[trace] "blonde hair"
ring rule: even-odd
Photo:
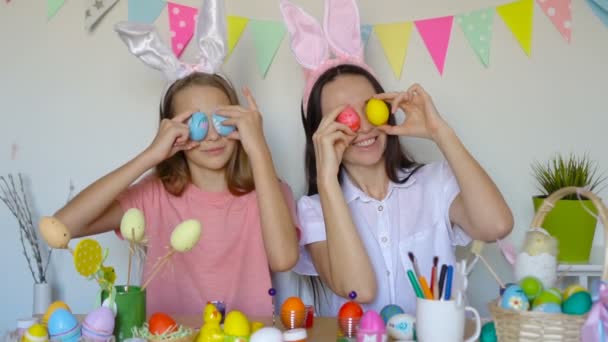
[[[217,74],[193,73],[192,74],[173,83],[165,95],[160,107],[160,120],[172,118],[174,113],[173,99],[177,93],[186,88],[194,85],[214,87],[224,92],[227,96],[231,105],[238,105],[239,103],[235,90],[227,80]],[[237,140],[237,145],[227,164],[225,175],[229,190],[233,195],[238,196],[244,195],[254,190],[255,187],[253,179],[253,175],[249,159],[243,148],[241,142]],[[179,152],[170,158],[158,164],[156,168],[156,172],[164,187],[170,193],[176,196],[180,196],[191,181],[191,176],[184,152]]]

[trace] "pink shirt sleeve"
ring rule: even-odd
[[[154,200],[158,198],[162,185],[162,183],[154,173],[143,178],[138,182],[132,185],[121,193],[117,198],[118,201],[124,213],[131,208],[136,208],[145,213],[151,208],[147,208]],[[115,231],[116,235],[121,239],[123,239],[119,226]]]

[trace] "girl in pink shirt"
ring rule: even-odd
[[[250,92],[243,90],[249,106],[240,107],[236,93],[226,78],[217,74],[227,50],[223,1],[207,0],[199,13],[198,23],[197,40],[203,56],[196,66],[182,64],[162,44],[151,26],[126,24],[117,25],[117,30],[130,49],[147,64],[162,70],[172,81],[161,102],[159,130],[152,143],[132,160],[93,183],[54,215],[70,229],[73,238],[116,230],[125,211],[132,207],[144,211],[146,223],[147,253],[144,269],[144,279],[148,278],[152,266],[166,251],[173,228],[184,220],[195,219],[201,222],[204,232],[199,242],[190,252],[174,255],[171,267],[167,267],[147,287],[148,313],[162,311],[171,314],[192,314],[202,312],[206,303],[213,300],[225,301],[227,310],[239,310],[251,316],[269,316],[272,312],[272,304],[267,292],[271,286],[270,271],[286,271],[294,266],[298,257],[293,201],[289,188],[278,179],[269,149],[263,134],[262,117]],[[201,141],[191,141],[187,120],[196,112],[206,113],[209,121],[206,137]],[[235,127],[236,131],[224,136],[211,122],[217,118],[211,114],[219,114],[227,119],[218,128]],[[129,186],[152,167],[156,170],[135,185]]]

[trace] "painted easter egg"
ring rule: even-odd
[[[512,285],[507,288],[504,292],[502,296],[501,303],[501,307],[508,309],[519,311],[527,311],[529,308],[529,302],[527,297],[524,292],[519,285]]]
[[[249,342],[283,342],[283,336],[282,332],[278,329],[273,327],[265,327],[258,330],[251,335]]]
[[[374,310],[367,310],[361,318],[359,326],[358,334],[386,334],[386,329],[385,324],[381,316]]]
[[[563,313],[571,315],[583,315],[587,313],[591,308],[592,304],[592,299],[590,293],[585,291],[586,292],[578,292],[571,295],[562,305],[562,309]]]
[[[576,293],[581,292],[587,292],[587,289],[586,289],[582,286],[578,284],[574,284],[569,286],[563,291],[563,300],[565,301],[571,296]]]
[[[363,310],[359,304],[353,301],[348,301],[343,304],[340,309],[338,315],[339,318],[353,318],[360,319],[363,315]]]
[[[264,323],[257,321],[252,321],[250,325],[250,330],[252,334],[264,327]]]
[[[135,242],[140,242],[144,239],[145,233],[145,219],[144,215],[142,211],[136,208],[129,208],[124,214],[121,220],[120,227],[120,231],[122,236],[126,239]]]
[[[157,312],[152,315],[149,320],[148,325],[148,329],[151,334],[158,335],[162,335],[172,333],[178,330],[178,326],[175,320],[171,317],[165,313]]]
[[[354,132],[358,131],[360,127],[360,118],[358,114],[355,109],[350,106],[348,106],[337,116],[336,121],[347,126]]]
[[[367,102],[366,109],[366,115],[369,122],[376,126],[383,125],[387,123],[389,116],[389,109],[387,105],[384,101],[378,99],[372,98]]]
[[[191,250],[196,244],[199,240],[201,235],[201,225],[199,221],[192,219],[183,222],[178,225],[173,231],[170,238],[170,242],[173,249],[180,252],[185,252]]]
[[[537,312],[552,313],[561,313],[562,311],[561,306],[558,304],[548,302],[550,303],[544,303],[533,307],[533,311]]]
[[[531,276],[527,276],[521,280],[519,284],[522,289],[528,298],[529,300],[533,300],[543,291],[543,287],[542,283],[538,278]]]
[[[242,337],[246,337],[250,336],[250,324],[248,319],[245,314],[239,311],[234,310],[229,312],[226,316],[224,326],[224,330],[225,334],[229,336]]]
[[[207,116],[201,112],[194,112],[188,121],[189,135],[190,139],[194,141],[202,141],[207,136],[208,130],[209,125]]]
[[[76,340],[81,336],[81,331],[79,323],[75,316],[69,311],[61,308],[57,308],[50,317],[48,323],[48,330],[51,340],[69,341]]]
[[[61,308],[71,312],[69,306],[65,303],[61,301],[55,301],[48,307],[43,316],[41,322],[43,325],[47,325],[50,317],[55,310]]]
[[[532,306],[533,308],[537,306],[541,305],[545,303],[554,303],[560,305],[562,304],[562,299],[561,294],[558,290],[551,288],[552,289],[545,290],[540,293],[535,299]]]
[[[61,222],[55,218],[46,216],[48,217],[42,217],[39,222],[39,230],[42,237],[45,241],[49,247],[59,249],[66,249],[71,238],[71,234],[66,226]]]
[[[479,341],[482,342],[496,342],[498,341],[495,324],[494,322],[487,322],[482,327]]]
[[[106,307],[99,307],[88,314],[85,318],[82,325],[82,335],[95,341],[106,341],[113,335],[115,320],[114,314],[112,310]]]
[[[212,118],[214,127],[218,134],[222,136],[226,136],[235,131],[237,127],[230,125],[225,125],[221,123],[223,122],[228,119],[228,118],[218,114],[213,114]]]
[[[387,332],[390,337],[395,340],[414,340],[415,324],[415,317],[408,314],[403,313],[392,316],[389,320],[387,324]]]
[[[22,342],[47,342],[48,340],[48,336],[47,329],[41,324],[33,324],[32,326],[28,328],[24,335],[23,334]]]
[[[101,246],[97,241],[90,239],[82,239],[77,245],[74,250],[73,259],[76,270],[83,276],[88,277],[95,273],[101,266],[103,258],[103,254]]]
[[[390,304],[386,306],[381,310],[380,314],[386,325],[390,319],[394,316],[398,314],[403,314],[404,310],[399,306],[394,304]]]
[[[280,314],[281,320],[284,326],[291,329],[304,327],[306,315],[306,310],[305,305],[302,300],[298,297],[288,297],[283,303]]]

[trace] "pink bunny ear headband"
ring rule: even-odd
[[[145,64],[163,73],[168,83],[164,92],[176,81],[186,77],[195,72],[201,72],[209,74],[218,74],[227,54],[228,46],[227,41],[225,8],[223,0],[204,0],[198,14],[196,32],[196,42],[199,49],[198,64],[189,64],[181,62],[161,39],[154,25],[136,23],[122,22],[115,25],[115,30],[126,45],[131,53],[137,57]]]
[[[306,111],[312,88],[321,75],[331,68],[341,65],[350,64],[358,66],[373,74],[372,70],[364,61],[364,51],[360,31],[360,20],[359,11],[355,0],[325,0],[325,14],[323,27],[311,16],[302,9],[287,0],[281,0],[280,8],[289,33],[291,49],[297,61],[304,69],[306,83],[303,98],[303,106]],[[330,55],[330,48],[333,55]]]

